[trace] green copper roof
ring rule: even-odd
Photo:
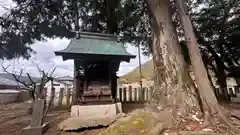
[[[131,58],[135,58],[135,56],[127,52],[124,47],[123,43],[119,42],[117,42],[117,38],[111,35],[104,34],[88,33],[81,33],[80,36],[80,38],[76,39],[71,39],[71,40],[68,46],[63,50],[55,52],[56,55],[62,55],[62,56],[66,54],[86,55],[98,55],[117,56],[123,56]]]

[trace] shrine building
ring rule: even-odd
[[[79,36],[71,40],[68,46],[64,49],[60,51],[56,51],[55,54],[58,56],[62,56],[63,60],[74,60],[74,78],[73,101],[73,105],[96,104],[100,104],[116,102],[117,82],[118,77],[116,73],[119,69],[120,63],[124,61],[126,62],[130,62],[130,60],[136,56],[131,54],[126,51],[123,43],[117,41],[117,37],[112,35],[106,34],[95,33],[85,32],[80,32]]]

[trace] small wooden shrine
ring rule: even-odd
[[[116,72],[118,71],[119,67],[121,61],[129,62],[131,58],[135,58],[135,56],[128,53],[125,49],[124,44],[117,41],[117,37],[112,35],[95,33],[84,32],[80,32],[79,37],[71,40],[68,46],[63,50],[55,52],[56,55],[62,56],[63,60],[73,59],[75,68],[74,73],[74,81],[73,104],[81,104],[115,102],[116,100],[117,82],[117,78]]]

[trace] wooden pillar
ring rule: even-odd
[[[109,81],[109,87],[111,91],[112,100],[115,102],[116,102],[117,88],[117,78],[116,74],[113,69],[113,64],[111,60],[108,64],[108,73],[109,79],[108,77]]]
[[[150,94],[149,98],[150,102],[153,98],[152,99],[153,95],[154,89],[152,85],[149,89],[149,96]]]
[[[146,101],[150,100],[149,99],[149,88],[147,86],[145,90],[147,91],[145,91],[146,97]]]
[[[110,91],[111,89],[111,98],[114,99],[113,95],[112,94],[113,94],[112,83],[112,78],[113,80],[112,75],[111,69],[111,65],[109,62],[108,67],[108,75],[109,87]]]
[[[75,63],[76,77],[77,77],[76,82],[76,104],[78,104],[82,94],[80,84],[81,79],[80,81],[79,67],[80,69],[79,61],[76,60]]]
[[[67,90],[66,101],[66,105],[69,106],[70,106],[70,102],[71,90],[69,87]]]
[[[134,88],[134,101],[138,101],[138,96],[137,98],[138,94],[137,96],[138,90],[137,88]]]
[[[72,105],[75,105],[77,103],[78,95],[78,88],[77,73],[77,63],[75,59],[74,61],[74,83],[73,87],[72,100]]]
[[[138,101],[142,101],[142,89],[140,88],[138,88]]]
[[[126,93],[127,89],[125,86],[123,89],[123,102],[127,102],[127,91]]]
[[[129,95],[129,101],[132,102],[133,101],[132,94],[132,86],[129,86],[129,91],[128,89]]]
[[[113,91],[112,89],[113,94],[112,92],[113,97],[115,100],[116,102],[117,96],[117,76],[115,72],[112,80],[113,81],[112,83],[112,87]]]
[[[51,99],[50,97],[51,103],[51,107],[54,107],[55,101],[55,88],[52,88],[51,91]]]
[[[121,88],[119,88],[119,98],[120,102],[123,102],[123,97],[122,96],[123,94],[122,93],[123,89]]]
[[[85,76],[84,83],[84,90],[82,91],[87,91],[88,87],[88,66],[86,64],[84,67],[84,78]]]
[[[60,90],[58,100],[58,106],[61,107],[62,106],[62,102],[64,93],[64,88],[60,88]]]
[[[142,101],[145,101],[145,88],[142,88],[141,93],[142,91],[142,96],[141,97]]]

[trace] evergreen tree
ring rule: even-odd
[[[199,11],[192,14],[192,19],[194,23],[196,36],[198,37],[198,42],[202,48],[202,52],[206,52],[207,57],[209,60],[208,64],[215,73],[218,80],[218,83],[222,89],[222,90],[227,101],[228,96],[226,88],[226,78],[228,73],[235,74],[233,75],[239,76],[240,58],[240,47],[237,40],[240,36],[239,16],[236,16],[239,14],[240,10],[238,7],[240,6],[240,1],[236,0],[210,0],[206,1],[198,1],[197,3],[193,3],[193,8],[200,8]]]
[[[181,26],[181,22],[177,22],[175,26],[173,22],[172,6],[169,0],[127,0],[123,1],[117,0],[80,0],[82,1],[71,0],[14,0],[17,6],[7,14],[0,18],[0,23],[2,27],[2,31],[0,36],[1,40],[0,46],[3,48],[3,53],[1,53],[1,57],[11,58],[21,56],[29,57],[29,51],[31,51],[29,44],[33,44],[35,40],[43,40],[47,38],[64,37],[74,37],[74,32],[80,30],[85,31],[107,33],[118,35],[122,35],[125,42],[130,42],[135,45],[139,44],[147,48],[146,54],[149,50],[153,53],[154,69],[156,74],[154,94],[152,103],[156,103],[167,109],[171,110],[174,120],[179,120],[196,108],[202,108],[203,114],[209,116],[214,116],[215,110],[213,105],[210,106],[211,101],[216,101],[216,96],[209,97],[209,93],[205,92],[200,92],[206,87],[199,87],[197,92],[188,73],[178,38],[182,36],[177,35],[176,26]],[[230,36],[226,39],[224,36],[215,41],[215,33],[211,34],[212,30],[204,33],[203,29],[205,25],[210,26],[208,19],[205,19],[206,23],[198,22],[204,14],[204,10],[200,10],[203,11],[192,17],[197,20],[192,23],[197,23],[195,26],[199,44],[206,46],[208,53],[214,55],[209,48],[213,47],[215,53],[218,54],[215,50],[219,50],[220,54],[224,55],[218,45],[226,40],[222,48],[232,52],[237,51],[237,49],[229,49],[231,45],[236,47],[236,43],[229,43],[227,47],[225,44],[237,38],[237,33],[231,31],[232,27],[240,27],[233,25],[229,30]],[[201,60],[201,55],[194,55],[190,53],[191,62],[195,60]],[[206,76],[198,76],[197,83],[200,84],[202,79],[207,79]],[[235,56],[229,56],[221,61],[222,64],[230,58],[233,57],[236,63]],[[205,82],[207,89],[211,90],[210,84]],[[223,30],[213,29],[221,34]],[[206,74],[204,70],[201,70],[204,75]],[[206,117],[208,122],[211,117]],[[225,16],[220,13],[220,17]],[[213,103],[218,106],[218,102]],[[209,9],[213,6],[207,6]],[[201,104],[204,102],[210,104]],[[198,72],[196,69],[194,72]]]
[[[83,0],[79,1],[73,0],[57,0],[59,1],[51,0],[12,0],[17,6],[9,11],[10,13],[6,14],[0,18],[0,23],[2,31],[0,36],[1,40],[0,44],[2,52],[0,53],[0,57],[11,58],[22,56],[28,58],[31,51],[32,51],[29,45],[33,44],[37,40],[44,40],[47,38],[64,37],[69,38],[75,36],[74,31],[77,30],[95,32],[108,33],[118,35],[122,35],[127,38],[122,39],[126,42],[130,42],[134,45],[142,45],[145,54],[149,54],[150,50],[149,46],[150,40],[149,41],[151,35],[149,29],[149,24],[144,2],[140,0],[136,1],[126,0],[127,1],[114,0],[116,1],[108,0]],[[135,36],[133,37],[139,36],[142,38],[129,38]]]

